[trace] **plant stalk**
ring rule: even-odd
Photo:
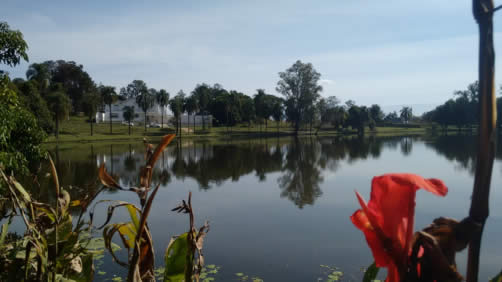
[[[494,88],[494,68],[495,56],[493,44],[493,13],[494,7],[493,0],[473,0],[473,14],[479,28],[479,109],[480,113],[477,161],[471,205],[469,213],[470,218],[481,226],[474,235],[470,243],[469,247],[467,271],[467,282],[474,282],[478,281],[480,251],[482,234],[485,222],[489,214],[489,197],[491,177],[496,145],[495,143],[496,135],[496,106]]]

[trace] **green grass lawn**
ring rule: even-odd
[[[155,139],[169,133],[174,133],[174,128],[147,128],[146,133],[143,124],[137,124],[131,128],[131,135],[128,134],[128,126],[118,123],[112,123],[113,133],[110,133],[110,127],[109,123],[93,124],[93,137],[91,133],[90,123],[86,122],[86,118],[73,116],[68,120],[64,121],[60,126],[60,135],[58,141],[53,134],[45,141],[49,143],[56,142],[80,142],[103,141],[122,141],[141,140],[145,137],[151,139]],[[190,128],[184,127],[181,136],[185,138],[206,138],[236,136],[248,137],[271,136],[285,136],[294,134],[294,129],[286,123],[281,123],[278,129],[276,122],[269,122],[268,127],[253,124],[249,128],[247,124],[242,124],[230,128],[224,127],[214,127],[204,130],[198,126],[194,131],[192,125]],[[427,128],[423,127],[414,128],[398,127],[377,127],[375,131],[370,131],[367,127],[366,134],[373,134],[385,136],[396,135],[414,135],[425,134]],[[317,135],[345,135],[358,134],[353,130],[336,131],[331,128],[322,128]],[[313,128],[311,133],[307,128],[303,128],[298,135],[307,135],[314,134],[316,130]]]
[[[95,141],[118,140],[128,140],[141,139],[146,136],[161,136],[170,132],[168,129],[152,128],[148,128],[147,132],[144,131],[144,127],[138,126],[133,126],[131,129],[131,135],[128,134],[128,126],[118,123],[112,123],[113,134],[110,134],[110,128],[109,123],[93,124],[93,136],[91,136],[91,130],[90,123],[86,122],[86,117],[70,117],[70,119],[64,121],[60,124],[59,137],[59,142],[78,141]],[[57,142],[56,137],[52,135],[45,141],[50,142]]]

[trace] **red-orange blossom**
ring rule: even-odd
[[[372,188],[370,200],[367,205],[360,194],[356,192],[361,208],[352,215],[351,219],[355,226],[363,232],[372,251],[375,260],[376,266],[388,268],[388,275],[386,281],[393,282],[399,282],[401,277],[406,272],[413,234],[415,203],[415,195],[417,190],[422,188],[436,195],[443,196],[447,195],[448,189],[440,179],[425,179],[420,176],[413,174],[387,174],[380,176],[374,177],[372,181]]]

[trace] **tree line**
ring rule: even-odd
[[[437,123],[444,131],[450,126],[456,126],[459,130],[476,127],[479,121],[479,104],[478,100],[479,94],[479,84],[477,80],[467,86],[465,90],[455,90],[453,93],[453,98],[451,98],[431,111],[424,113],[422,119],[425,121]],[[498,97],[496,100],[497,112],[502,112],[502,97]],[[497,119],[497,126],[502,128],[502,119]],[[499,90],[502,95],[502,85]]]
[[[277,126],[283,121],[290,122],[296,133],[304,126],[319,131],[322,127],[331,126],[337,129],[350,127],[362,132],[367,125],[371,128],[384,122],[408,122],[412,116],[412,108],[403,107],[399,116],[395,111],[385,115],[379,105],[360,106],[350,99],[343,106],[336,96],[321,98],[322,87],[318,83],[320,75],[311,64],[298,61],[285,71],[280,72],[276,90],[283,95],[280,97],[267,93],[263,89],[258,89],[254,95],[250,96],[236,90],[228,90],[219,84],[210,85],[205,83],[199,84],[188,94],[181,90],[173,96],[164,89],[149,88],[143,80],[134,80],[126,86],[117,91],[115,87],[95,83],[82,66],[72,61],[57,60],[31,64],[26,73],[26,79],[17,78],[12,81],[12,86],[19,94],[25,105],[36,116],[40,126],[47,132],[58,136],[60,123],[69,116],[83,112],[92,121],[95,117],[97,112],[102,111],[107,107],[110,113],[109,121],[111,134],[113,121],[111,107],[117,100],[134,99],[138,109],[145,117],[156,101],[162,110],[162,124],[164,124],[164,108],[168,106],[174,117],[173,124],[180,133],[181,117],[184,113],[193,116],[193,125],[195,126],[195,115],[211,115],[213,120],[203,119],[203,129],[210,125],[231,127],[243,123],[251,126],[252,122],[268,129],[269,121],[275,121]],[[125,120],[131,123],[137,114],[134,106],[127,106],[123,111]],[[90,121],[91,135],[93,123]]]
[[[322,128],[330,127],[336,130],[345,129],[349,127],[362,133],[365,127],[375,128],[379,124],[386,123],[409,122],[413,116],[411,107],[404,107],[399,115],[395,111],[385,115],[379,105],[361,106],[350,100],[341,105],[339,98],[332,96],[323,99],[320,94],[323,89],[319,82],[321,74],[315,70],[311,63],[304,63],[299,60],[286,70],[278,73],[279,79],[275,90],[282,96],[273,95],[262,89],[257,89],[256,93],[248,95],[236,90],[228,90],[218,83],[211,85],[204,83],[199,84],[187,95],[182,89],[172,96],[167,90],[148,87],[144,81],[138,79],[119,89],[113,86],[95,83],[91,76],[84,70],[84,66],[73,61],[51,60],[45,62],[29,64],[25,78],[16,78],[5,83],[7,87],[16,93],[22,106],[35,116],[38,126],[48,133],[58,137],[60,124],[71,115],[85,114],[90,125],[91,136],[93,132],[93,122],[98,112],[104,112],[106,107],[110,114],[109,118],[110,134],[113,133],[112,105],[119,100],[134,99],[136,105],[123,108],[123,118],[130,124],[140,112],[145,116],[145,132],[147,128],[147,114],[156,102],[162,110],[161,124],[164,125],[164,109],[168,106],[174,117],[170,122],[175,126],[177,133],[181,133],[181,115],[187,114],[193,117],[193,124],[195,128],[195,115],[211,116],[211,119],[202,118],[203,131],[212,126],[226,126],[230,129],[237,124],[258,125],[267,131],[271,121],[275,121],[278,130],[281,122],[288,122],[297,134],[302,129],[318,131]],[[1,54],[10,66],[18,64],[22,59],[29,60],[26,54],[27,46],[20,31],[11,30],[7,23],[2,23],[3,35],[7,38],[18,38],[12,42],[13,49]],[[9,36],[15,33],[18,37]],[[15,53],[16,47],[19,52]]]

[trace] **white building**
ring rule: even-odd
[[[135,108],[135,113],[134,122],[138,122],[143,123],[145,118],[144,114],[142,110],[136,103],[135,98],[131,98],[126,100],[120,100],[112,104],[111,110],[112,122],[125,122],[123,115],[123,109],[127,106],[131,106]],[[154,102],[154,106],[148,110],[146,117],[147,119],[147,123],[160,123],[161,121],[162,107],[156,102]],[[108,106],[105,106],[104,111],[97,113],[96,118],[96,123],[104,122],[108,122],[110,118],[110,110]],[[164,123],[167,123],[172,116],[168,114],[168,107],[164,105]]]
[[[126,122],[123,116],[123,109],[127,106],[132,106],[135,110],[135,116],[133,122],[144,123],[144,113],[140,107],[136,103],[134,97],[126,100],[120,100],[114,103],[111,108],[112,122],[123,123],[121,122]],[[146,116],[148,125],[149,124],[155,123],[160,124],[162,120],[162,107],[155,101],[153,107],[148,110]],[[205,126],[210,126],[212,122],[212,115],[195,115],[195,126],[202,126],[204,122]],[[104,112],[98,112],[96,115],[96,123],[109,122],[110,116],[109,107],[105,105]],[[194,122],[194,115],[182,115],[181,120],[182,126],[193,126]],[[166,105],[163,110],[164,113],[163,118],[164,124],[168,124],[173,117],[173,116]]]

